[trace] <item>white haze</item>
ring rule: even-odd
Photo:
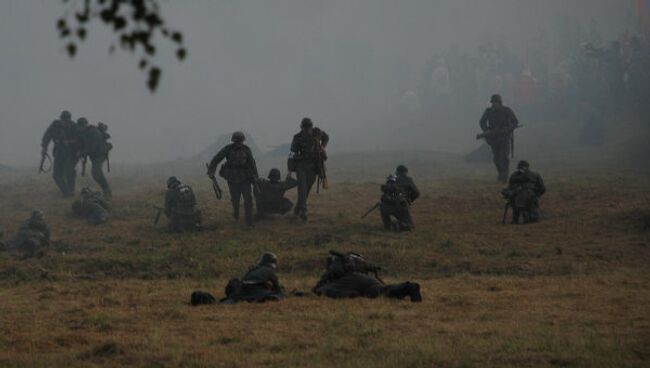
[[[444,1],[330,0],[223,0],[163,1],[163,14],[171,25],[184,32],[189,53],[187,61],[179,63],[173,58],[173,49],[164,43],[156,60],[164,69],[159,90],[152,96],[145,87],[145,75],[137,69],[137,57],[119,51],[109,56],[107,47],[115,38],[98,23],[90,25],[88,38],[75,59],[69,60],[55,31],[55,23],[65,8],[59,0],[6,0],[0,6],[0,163],[22,165],[38,162],[40,139],[45,128],[64,109],[70,110],[75,118],[85,115],[92,123],[107,122],[115,146],[113,162],[152,162],[191,156],[224,134],[240,129],[250,132],[263,150],[289,141],[303,116],[309,116],[332,135],[332,150],[351,151],[376,147],[375,142],[393,141],[403,145],[399,138],[377,139],[383,130],[377,124],[397,124],[401,121],[385,121],[386,109],[399,93],[418,84],[427,63],[436,52],[444,51],[452,44],[471,51],[482,41],[503,39],[517,54],[523,54],[530,39],[541,34],[556,37],[554,28],[565,13],[581,23],[595,18],[601,26],[604,38],[614,38],[637,21],[633,0],[450,0]],[[463,146],[442,124],[426,149],[452,150]],[[477,129],[478,109],[475,119],[467,122],[469,132]]]

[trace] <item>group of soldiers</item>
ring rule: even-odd
[[[282,181],[280,170],[276,168],[271,169],[267,179],[259,178],[255,160],[242,132],[232,134],[232,142],[221,149],[207,166],[207,175],[212,180],[217,198],[222,196],[215,175],[220,162],[219,175],[227,181],[234,218],[239,219],[240,200],[243,196],[245,221],[247,228],[271,214],[283,215],[292,210],[297,219],[307,220],[307,200],[313,186],[327,188],[327,178],[325,170],[326,152],[329,136],[314,125],[309,118],[304,118],[300,125],[301,131],[292,138],[286,179]],[[72,205],[73,213],[93,224],[103,223],[109,218],[111,192],[101,170],[112,146],[107,141],[109,137],[105,125],[90,126],[83,117],[73,124],[70,114],[64,110],[60,119],[53,122],[46,132],[42,141],[43,157],[47,157],[47,149],[50,141],[54,141],[53,176],[63,195],[68,197],[74,194],[75,167],[79,160],[89,156],[93,165],[93,176],[102,189],[102,193],[83,188],[78,199]],[[519,124],[512,110],[503,105],[499,94],[491,97],[492,106],[486,110],[479,123],[483,131],[479,138],[485,138],[492,149],[499,182],[507,182],[507,187],[501,192],[507,201],[505,209],[512,208],[512,223],[539,221],[539,199],[546,191],[542,177],[531,169],[528,162],[520,161],[515,172],[508,177],[513,131]],[[330,251],[326,261],[326,270],[312,290],[314,294],[335,298],[365,297],[374,298],[381,296],[400,299],[408,297],[414,302],[422,301],[418,283],[385,284],[378,276],[379,267],[372,265],[359,254]],[[420,193],[406,166],[400,164],[381,187],[381,199],[364,216],[379,208],[383,225],[386,230],[397,232],[410,231],[416,229],[410,211],[411,205],[420,197]],[[235,303],[241,301],[257,301],[278,300],[286,295],[276,273],[278,257],[266,251],[241,279],[231,279],[227,285],[222,303]],[[163,211],[169,222],[169,231],[180,232],[201,229],[202,217],[192,188],[173,176],[168,179],[164,208],[160,209],[156,222]],[[12,239],[2,247],[7,250],[23,250],[25,254],[34,255],[49,245],[50,232],[41,211],[35,210]],[[198,291],[191,295],[191,305],[212,304],[217,300],[209,293]],[[284,194],[295,186],[298,190],[298,200],[295,206]],[[256,201],[257,214],[253,217],[253,196]]]
[[[370,263],[361,255],[353,252],[343,253],[331,250],[326,258],[325,271],[311,291],[316,295],[337,299],[361,297],[368,298],[384,297],[396,299],[402,299],[409,297],[411,302],[421,302],[422,298],[419,284],[407,281],[399,284],[387,284],[377,275],[381,268]],[[243,301],[250,302],[278,301],[287,295],[276,273],[278,260],[275,254],[265,251],[256,263],[252,265],[242,278],[230,279],[225,288],[225,297],[221,299],[219,303],[232,304]],[[190,304],[195,305],[212,304],[218,301],[211,294],[201,291],[194,291],[190,298]],[[296,296],[303,296],[304,292],[294,291],[290,294]]]

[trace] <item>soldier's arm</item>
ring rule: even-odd
[[[53,134],[55,122],[54,122],[50,124],[50,125],[46,130],[42,138],[41,145],[42,151],[45,152],[47,151],[50,142],[53,138]]]
[[[322,147],[325,148],[327,145],[329,141],[329,136],[325,131],[321,130],[321,137],[320,139]]]
[[[298,181],[295,179],[291,177],[289,177],[283,182],[282,183],[282,190],[285,191],[289,190],[297,186],[298,185]]]
[[[487,131],[488,129],[488,109],[486,109],[483,114],[479,122],[479,125],[483,132]]]
[[[208,173],[207,173],[209,177],[214,177],[218,164],[226,157],[229,151],[230,146],[228,145],[227,145],[218,152],[212,159],[208,167]]]
[[[537,177],[536,190],[537,193],[535,194],[539,197],[541,197],[546,191],[545,185],[541,176],[538,173]]]

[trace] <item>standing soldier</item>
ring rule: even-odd
[[[84,161],[84,166],[87,158],[90,158],[92,166],[91,171],[93,179],[97,182],[106,198],[110,199],[112,195],[110,187],[107,180],[104,175],[103,170],[104,163],[108,162],[108,157],[109,153],[112,148],[112,144],[107,141],[111,136],[107,132],[107,126],[99,121],[98,126],[89,125],[87,119],[83,118],[79,118],[77,122],[81,145],[80,151]]]
[[[258,186],[259,190],[255,190],[257,214],[257,219],[261,219],[267,214],[279,214],[283,215],[292,209],[293,203],[288,199],[284,197],[285,192],[297,186],[297,181],[290,177],[285,181],[281,181],[281,174],[279,169],[273,167],[268,174],[268,180],[264,179],[258,179]]]
[[[75,133],[75,125],[71,118],[71,114],[67,111],[63,111],[58,119],[52,122],[45,132],[42,138],[41,149],[41,154],[44,159],[47,155],[48,148],[50,141],[54,142],[53,152],[54,160],[52,169],[54,180],[64,197],[70,197],[74,195],[75,188],[76,174],[75,167],[78,161],[78,155],[75,148],[76,144]]]
[[[239,218],[239,210],[240,196],[244,199],[245,220],[248,227],[253,227],[253,207],[251,187],[258,178],[258,174],[255,161],[253,157],[251,149],[242,143],[246,140],[243,132],[238,131],[232,134],[232,143],[224,147],[214,156],[209,165],[207,175],[212,179],[214,179],[217,166],[225,157],[226,163],[221,168],[219,174],[227,181],[230,193],[233,210],[233,216],[237,221]]]
[[[496,166],[498,173],[498,181],[505,183],[508,179],[510,161],[508,157],[512,154],[513,131],[519,124],[514,112],[508,107],[504,106],[500,95],[496,94],[491,96],[491,101],[492,106],[486,109],[479,123],[483,133],[478,135],[477,138],[485,138],[493,153],[493,160]]]
[[[310,191],[317,177],[324,179],[324,168],[323,164],[326,159],[325,149],[328,143],[329,137],[326,133],[318,128],[313,127],[312,121],[308,118],[304,118],[301,123],[301,130],[298,134],[294,135],[291,145],[288,163],[288,178],[295,170],[298,184],[298,201],[294,209],[294,214],[303,220],[307,220],[307,200]]]

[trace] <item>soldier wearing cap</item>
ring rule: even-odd
[[[253,228],[253,211],[252,186],[258,178],[258,174],[255,161],[250,148],[244,144],[245,136],[243,132],[239,131],[233,133],[232,138],[232,143],[227,145],[223,148],[214,156],[209,165],[207,174],[210,178],[214,178],[217,167],[221,161],[225,159],[226,163],[222,165],[219,173],[228,183],[233,211],[233,216],[237,221],[239,218],[239,210],[240,198],[243,198],[246,224],[249,228]]]

